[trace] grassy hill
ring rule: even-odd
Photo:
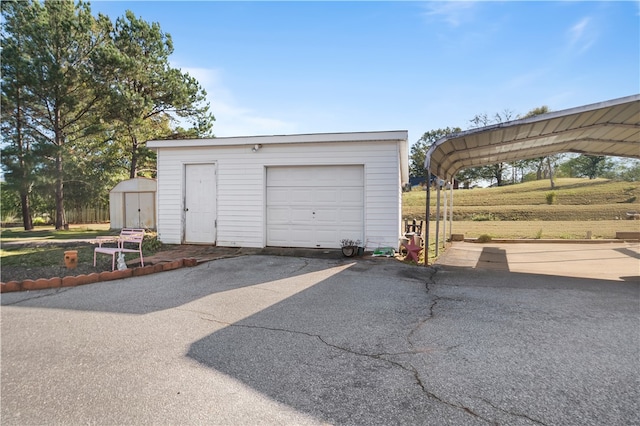
[[[617,231],[640,231],[640,221],[627,219],[626,213],[630,211],[640,211],[640,182],[623,182],[600,179],[559,178],[556,182],[556,187],[551,191],[548,180],[530,182],[501,187],[454,190],[453,232],[463,234],[467,237],[477,237],[488,234],[494,238],[512,238],[539,239],[551,238],[572,239],[585,238],[588,232],[594,238],[614,238]],[[425,220],[426,191],[417,189],[403,194],[403,218]],[[431,215],[435,221],[436,192],[432,190]],[[556,195],[553,205],[547,204],[547,195],[552,192]],[[432,239],[435,234],[435,226],[431,226],[430,232]],[[441,204],[441,216],[445,205]]]
[[[624,182],[605,179],[560,178],[556,180],[556,188],[550,189],[549,180],[544,180],[493,188],[459,189],[454,191],[454,199],[453,220],[458,221],[584,221],[625,219],[628,211],[640,211],[640,182]],[[426,191],[416,189],[403,194],[403,218],[408,219],[425,219],[425,211]],[[432,190],[431,215],[435,218],[436,192]],[[552,205],[547,203],[548,194],[553,191],[555,199]],[[441,214],[444,208],[442,203]]]

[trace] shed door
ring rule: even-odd
[[[146,229],[155,228],[155,198],[153,192],[129,192],[124,194],[125,196],[125,227],[136,228],[144,228]]]
[[[139,218],[140,227],[148,229],[149,228],[155,228],[155,194],[152,192],[139,192],[140,214]]]
[[[140,228],[139,220],[140,204],[138,193],[128,192],[124,194],[125,198],[125,220],[124,226],[131,228]]]
[[[285,247],[335,248],[339,248],[341,239],[363,240],[364,180],[364,166],[308,166],[306,167],[268,167],[267,172],[267,245]]]
[[[216,164],[192,164],[185,166],[185,187],[184,210],[185,217],[184,228],[184,243],[207,243],[214,244],[216,240]]]

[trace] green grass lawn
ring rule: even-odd
[[[613,239],[618,231],[640,231],[640,220],[611,220],[609,221],[453,221],[451,233],[462,234],[467,238],[477,238],[483,235],[488,235],[493,238],[514,239],[583,239],[587,237],[587,233],[591,232],[591,239]],[[431,239],[435,237],[435,222],[431,221],[430,230]],[[440,237],[442,240],[443,225],[441,221],[440,228]],[[450,232],[447,224],[447,239]]]
[[[459,189],[454,191],[454,198],[456,206],[492,206],[515,205],[547,205],[546,194],[553,191],[557,194],[557,204],[566,205],[592,205],[621,204],[640,204],[640,182],[613,181],[608,179],[560,178],[556,181],[556,187],[551,190],[549,180],[543,180],[492,188]],[[403,204],[407,206],[424,206],[426,198],[424,190],[416,190],[404,193]],[[435,191],[432,191],[432,205],[435,205]]]
[[[85,244],[78,244],[71,241],[78,239],[90,239],[100,236],[117,234],[116,230],[110,232],[108,224],[100,224],[96,225],[71,225],[69,230],[56,231],[53,226],[39,226],[30,231],[26,231],[22,228],[7,228],[0,230],[0,236],[3,244],[0,250],[1,267],[22,267],[27,268],[49,266],[59,266],[63,264],[64,252],[68,250],[77,250],[79,263],[93,264],[93,246]],[[50,240],[59,242],[59,244],[44,244],[33,246],[15,246],[5,243],[14,242],[23,242],[28,243],[39,240]]]
[[[78,250],[78,263],[93,264],[93,246],[84,246],[63,247],[53,246],[30,247],[11,249],[0,249],[1,262],[3,267],[12,266],[30,267],[35,266],[40,266],[63,265],[64,261],[64,252],[68,250]]]
[[[118,231],[109,229],[109,224],[91,225],[71,225],[69,230],[56,231],[53,227],[39,227],[31,231],[26,231],[22,228],[9,228],[1,230],[2,247],[0,251],[0,261],[2,267],[19,267],[26,268],[49,267],[61,267],[64,263],[64,252],[68,250],[78,250],[78,265],[92,265],[95,245],[85,242],[78,242],[72,240],[91,240],[98,236],[117,235]],[[157,242],[155,231],[145,234],[145,241],[143,245],[143,252],[147,255],[153,254],[161,248],[161,244]],[[99,256],[98,261],[101,265],[111,266],[111,259],[107,256]],[[56,243],[37,243],[38,240],[56,241]],[[24,242],[28,245],[13,245],[9,242]]]
[[[84,239],[90,239],[98,236],[111,235],[115,235],[119,232],[109,230],[109,224],[91,224],[89,225],[70,225],[69,230],[57,230],[52,226],[37,226],[34,230],[26,231],[22,227],[10,228],[4,228],[0,230],[0,237],[3,242],[16,241],[43,240],[61,240]]]

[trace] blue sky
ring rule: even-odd
[[[171,58],[172,64],[196,77],[206,89],[216,121],[213,129],[217,137],[228,136],[392,130],[408,130],[411,144],[427,131],[454,125],[466,130],[476,113],[492,115],[506,110],[518,115],[545,104],[554,111],[640,93],[640,2],[515,2],[264,2],[92,1],[92,11],[105,13],[114,20],[129,10],[146,20],[160,23],[162,30],[172,35],[175,51]]]

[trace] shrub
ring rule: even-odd
[[[474,214],[471,218],[472,221],[491,221],[495,220],[493,214],[489,213],[485,213],[481,214]]]
[[[2,211],[2,217],[1,221],[4,223],[10,223],[17,222],[18,218],[16,212],[12,210],[8,210],[10,211]]]
[[[48,220],[43,217],[40,216],[33,218],[32,222],[33,226],[43,226],[48,224]]]
[[[555,191],[551,191],[547,193],[546,192],[545,198],[546,196],[546,203],[550,205],[555,204],[557,198],[557,194]]]
[[[535,239],[541,239],[542,237],[543,230],[541,229],[540,228],[536,234]]]
[[[142,246],[143,253],[154,253],[158,251],[162,247],[162,243],[157,239],[157,234],[153,233],[148,233],[150,234],[145,234],[143,241]]]
[[[482,234],[477,238],[477,242],[482,243],[487,243],[492,241],[492,237],[490,235],[486,234]]]

